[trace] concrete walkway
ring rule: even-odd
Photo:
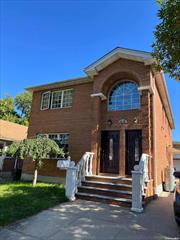
[[[65,203],[48,210],[44,211],[37,215],[18,222],[1,229],[0,232],[0,240],[68,240],[81,240],[79,239],[88,240],[118,240],[135,239],[139,240],[154,239],[160,240],[161,239],[180,239],[180,229],[174,221],[172,203],[173,205],[173,196],[166,193],[164,193],[162,197],[149,203],[143,214],[136,214],[132,212],[127,208],[79,200],[72,203]]]

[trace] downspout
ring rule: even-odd
[[[154,195],[158,195],[157,186],[157,167],[156,160],[157,162],[156,155],[157,157],[156,150],[156,100],[155,102],[156,98],[156,92],[154,88],[153,91],[153,181],[154,191]]]

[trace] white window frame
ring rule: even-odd
[[[52,132],[54,133],[39,133],[38,132],[37,137],[46,136],[48,139],[49,137],[49,135],[69,135],[70,137],[70,133],[64,132],[66,133],[56,133]],[[59,137],[58,138],[59,140]]]
[[[62,100],[63,98],[62,104],[62,108],[66,108],[71,108],[73,103],[73,89],[72,88],[70,89],[64,89],[63,92],[63,97]],[[67,91],[71,91],[72,97],[72,101],[71,106],[65,106],[63,107],[64,99],[64,92],[66,92]]]
[[[52,91],[51,106],[50,108],[53,109],[70,108],[73,106],[71,105],[72,106],[67,106],[63,107],[64,93],[66,91],[71,91],[69,90],[73,91],[73,90],[71,87],[70,89],[66,89],[60,90]],[[54,99],[53,93],[55,93],[56,92],[61,92],[61,106],[59,107],[52,107],[53,103],[53,97]]]
[[[62,135],[69,135],[70,137],[70,133],[50,133],[46,134],[49,139],[49,135],[58,135],[57,141],[58,139],[59,141],[59,136]]]
[[[56,91],[52,91],[51,105],[51,107],[49,108],[53,109],[57,109],[62,108],[62,101],[63,97],[62,99],[63,95],[62,90],[54,90]],[[59,107],[52,107],[53,104],[54,94],[55,93],[57,92],[61,92],[61,106]]]
[[[120,110],[110,110],[109,107],[109,101],[111,92],[116,85],[120,83],[122,84],[126,82],[130,82],[136,84],[137,86],[138,91],[139,91],[138,86],[138,85],[135,81],[126,79],[121,80],[116,82],[115,83],[110,89],[108,95],[107,108],[108,112],[121,111],[127,111],[136,110],[140,110],[141,108],[141,97],[139,92],[139,108],[135,108]]]
[[[45,110],[49,109],[50,103],[51,91],[45,91],[47,92],[43,92],[41,96],[41,108],[39,109],[44,110]],[[43,96],[48,93],[49,94],[48,103],[48,107],[44,108],[42,108],[43,100]]]
[[[57,140],[61,139],[59,137],[59,135],[69,135],[68,141],[70,138],[70,133],[66,133],[68,132],[64,133],[38,133],[36,136],[37,138],[43,136],[44,136],[50,139],[49,136],[50,135],[58,135],[58,136]],[[60,159],[58,157],[54,157],[51,159]],[[68,142],[68,149],[69,147],[69,140]]]

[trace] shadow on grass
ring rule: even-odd
[[[32,187],[32,183],[28,182],[9,182],[7,183],[0,184],[0,225],[3,226],[14,221],[21,219],[25,217],[30,216],[39,212],[42,210],[49,208],[55,205],[66,201],[65,192],[64,186],[56,184],[38,183],[36,187]]]

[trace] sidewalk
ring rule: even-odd
[[[42,212],[37,215],[8,226],[0,230],[0,239],[5,240],[59,240],[81,240],[79,239],[88,240],[115,240],[138,239],[136,240],[155,239],[159,240],[162,239],[180,239],[180,229],[175,223],[173,215],[173,194],[164,193],[162,196],[148,204],[143,214],[137,214],[132,212],[127,208],[86,201],[78,200],[72,203],[65,203],[48,210]]]

